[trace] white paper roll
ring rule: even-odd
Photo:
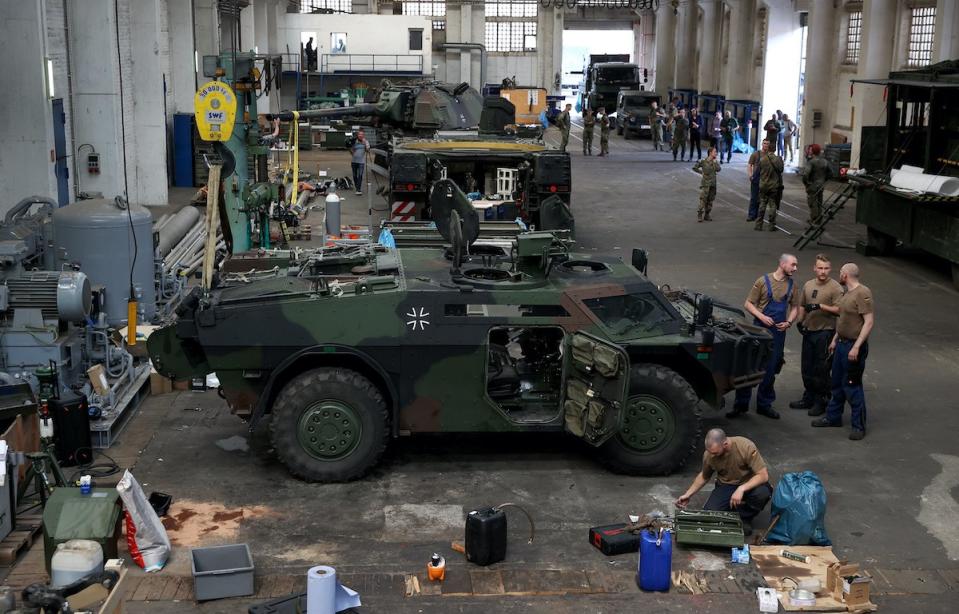
[[[327,566],[316,566],[308,569],[307,594],[307,614],[335,614],[335,601],[337,585],[335,568]]]
[[[945,196],[959,196],[959,181],[954,177],[925,174],[921,168],[904,164],[901,169],[892,169],[890,184],[895,187],[920,192],[939,194]]]

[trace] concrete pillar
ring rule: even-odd
[[[0,39],[3,43],[7,65],[15,68],[8,70],[3,82],[8,94],[0,97],[0,163],[0,212],[3,213],[20,199],[34,194],[56,198],[57,194],[51,151],[53,147],[53,129],[51,104],[46,85],[46,57],[43,13],[41,3],[8,1],[2,3],[4,15],[0,22]],[[61,92],[54,92],[60,98]]]
[[[893,60],[895,53],[894,40],[898,23],[897,12],[898,0],[872,0],[863,4],[862,43],[856,77],[860,79],[887,78],[889,73],[893,68]],[[883,99],[883,86],[875,85],[855,84],[853,91],[852,110],[853,108],[851,164],[852,168],[858,168],[861,144],[860,134],[863,126],[886,125],[886,105]],[[937,32],[940,28],[941,23],[937,13]]]
[[[959,3],[954,0],[937,0],[935,36],[932,58],[933,63],[949,60],[959,59]]]
[[[247,52],[253,49],[255,45],[255,21],[256,3],[240,9],[240,27],[239,44],[237,51]]]
[[[680,11],[680,21],[677,31],[677,41],[676,45],[677,55],[675,77],[673,85],[678,88],[694,88],[697,80],[698,70],[696,61],[697,45],[698,7],[695,2],[690,1],[683,4]]]
[[[655,91],[659,92],[665,99],[668,89],[674,85],[676,62],[676,20],[673,7],[671,2],[661,2],[656,14],[656,53],[654,81]]]
[[[129,64],[124,57],[122,113],[125,121],[128,189],[131,202],[143,205],[166,205],[168,200],[167,145],[167,119],[165,115],[165,95],[169,76],[168,56],[164,56],[157,42],[166,36],[164,20],[163,0],[133,0],[128,3],[127,12],[128,26],[125,33],[122,22],[123,14],[121,7],[121,55],[129,54]]]
[[[754,34],[753,29],[753,16],[755,9],[755,3],[751,0],[726,0],[726,4],[730,7],[730,32],[728,42],[728,50],[725,80],[725,95],[727,99],[747,99],[751,89],[751,76],[754,70],[753,55]]]
[[[260,53],[270,53],[269,40],[269,19],[268,15],[271,2],[268,0],[253,0],[252,7],[252,40],[244,43],[247,49],[255,49]]]
[[[721,44],[720,35],[722,24],[722,0],[698,0],[703,12],[701,45],[699,51],[697,84],[695,87],[702,93],[718,93],[720,86],[720,66]]]
[[[837,94],[836,57],[838,29],[837,10],[832,1],[821,1],[810,4],[807,39],[804,104],[800,134],[800,152],[808,144],[817,143],[829,143],[832,126],[835,122],[834,113],[834,103]],[[819,127],[813,128],[814,111],[821,113],[821,122]],[[833,67],[825,70],[819,67]]]
[[[176,113],[192,113],[194,109],[193,100],[196,89],[195,50],[193,23],[193,8],[191,0],[167,0],[168,30],[171,75],[167,86],[171,93],[172,111]]]
[[[557,72],[561,78],[562,66],[562,46],[564,23],[564,11],[553,8],[545,8],[541,6],[538,13],[537,38],[537,57],[538,65],[535,85],[546,88],[550,94],[560,94],[560,88],[556,86]],[[495,80],[495,76],[489,76],[488,80]]]
[[[194,12],[194,34],[195,46],[199,59],[199,82],[204,83],[208,78],[202,75],[202,58],[206,55],[218,55],[220,50],[219,32],[220,34],[219,16],[216,9],[216,0],[193,0]]]
[[[472,60],[471,56],[473,52],[468,50],[463,50],[459,52],[460,54],[460,70],[457,82],[468,82],[476,88],[476,85],[471,78],[472,68]],[[451,42],[469,42],[472,34],[472,21],[473,11],[471,5],[463,5],[460,15],[460,32],[464,35],[464,39]]]

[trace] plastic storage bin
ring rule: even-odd
[[[104,566],[103,551],[99,543],[95,541],[78,539],[68,541],[58,544],[52,558],[51,565],[51,584],[55,587],[64,587],[90,574],[102,572]]]
[[[639,569],[637,573],[637,583],[640,589],[647,591],[669,591],[671,579],[672,536],[670,532],[655,533],[645,529],[641,534],[639,564]]]
[[[195,599],[201,601],[231,597],[254,595],[254,567],[247,543],[221,546],[191,549],[191,560]]]

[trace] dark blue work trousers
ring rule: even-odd
[[[365,167],[365,163],[358,163],[352,162],[351,166],[355,190],[359,192],[363,190],[363,183]]]
[[[745,492],[741,503],[735,510],[743,520],[749,522],[764,509],[772,495],[772,487],[767,483]],[[739,486],[735,484],[724,484],[717,481],[713,490],[704,507],[705,510],[718,511],[732,511],[730,504],[730,498]]]
[[[841,423],[846,400],[851,407],[852,419],[852,428],[864,432],[867,414],[862,383],[862,377],[868,352],[868,343],[862,343],[857,361],[849,361],[848,354],[854,344],[853,340],[838,339],[832,365],[832,383],[831,398],[826,410],[826,419],[833,423]]]
[[[768,329],[774,339],[765,369],[765,373],[762,381],[757,388],[756,399],[757,410],[765,410],[771,408],[776,398],[774,387],[776,375],[783,361],[786,332],[774,329]],[[752,394],[753,387],[737,388],[734,404],[734,408],[738,410],[744,410],[748,408]]]
[[[750,181],[750,197],[748,215],[749,220],[753,220],[757,218],[760,198],[760,192],[759,188],[760,182],[759,177],[758,166],[753,178]]]

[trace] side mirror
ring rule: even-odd
[[[645,249],[635,248],[632,251],[631,262],[632,266],[644,275],[647,275],[648,261],[648,253]]]

